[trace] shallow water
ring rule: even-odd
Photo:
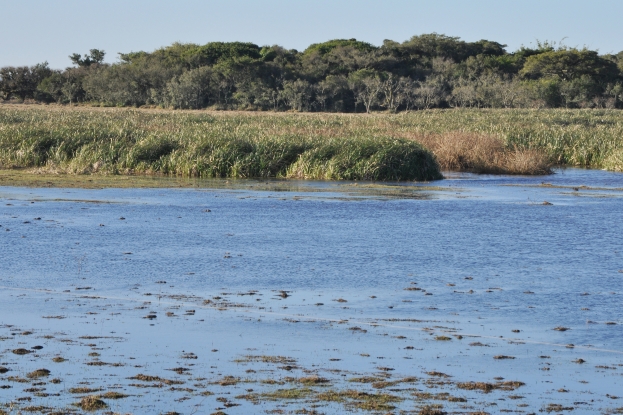
[[[331,386],[313,386],[319,390],[357,389],[400,396],[396,411],[418,411],[423,404],[440,404],[449,412],[513,410],[530,414],[555,403],[585,413],[601,413],[623,406],[623,351],[623,262],[622,249],[623,175],[593,170],[567,169],[545,177],[478,176],[467,174],[446,174],[447,179],[430,185],[262,181],[237,184],[233,189],[81,189],[0,188],[0,365],[11,369],[0,377],[0,403],[21,400],[18,404],[63,409],[83,395],[68,393],[69,388],[85,385],[132,394],[130,398],[106,401],[113,411],[139,413],[212,413],[219,408],[229,414],[260,413],[283,406],[284,410],[315,407],[319,414],[355,410],[340,403],[301,399],[253,402],[240,395],[300,386],[292,379],[315,374],[328,378]],[[472,381],[495,383],[497,378],[526,383],[513,391],[480,392],[458,389],[456,383]],[[383,374],[395,380],[409,376],[419,378],[383,389],[346,381],[352,377]],[[126,379],[139,373],[182,380],[184,385],[153,388],[132,386],[142,382]],[[43,366],[52,372],[48,380],[20,383],[14,379]],[[256,362],[246,356],[289,356],[292,364]],[[467,402],[450,402],[439,397],[423,399],[421,392],[448,393]],[[13,355],[12,349],[39,345],[44,348],[26,356]],[[240,377],[241,382],[230,386],[217,384],[225,376]],[[187,367],[189,375],[166,371],[176,367]],[[283,385],[266,385],[260,380],[283,380]],[[63,363],[51,362],[58,354],[70,360]],[[447,378],[427,374],[434,371],[448,374]],[[97,361],[124,366],[85,364]],[[515,359],[493,359],[501,354]]]

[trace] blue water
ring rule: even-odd
[[[499,363],[498,370],[536,380],[546,375],[557,383],[572,377],[602,379],[599,385],[604,394],[623,390],[620,378],[605,377],[592,363],[588,372],[579,373],[569,362],[581,355],[588,361],[611,365],[623,363],[623,253],[623,174],[568,168],[546,177],[479,176],[467,174],[447,174],[447,180],[427,185],[382,184],[389,187],[365,188],[365,184],[316,182],[292,183],[290,191],[257,191],[241,186],[231,189],[103,189],[99,190],[0,188],[0,283],[5,304],[29,289],[48,289],[57,293],[87,286],[100,297],[123,298],[147,294],[185,294],[208,298],[226,292],[233,295],[255,289],[264,295],[261,304],[283,289],[292,295],[283,315],[325,319],[346,319],[363,323],[415,319],[435,321],[465,334],[477,334],[494,343],[499,336],[526,341],[526,355],[551,354],[551,347],[563,354],[560,374],[536,373],[537,364]],[[304,354],[333,347],[345,351],[350,341],[318,333],[318,328],[296,328],[305,341],[296,343],[288,325],[274,315],[274,323],[255,335],[253,344],[280,344],[271,348]],[[487,373],[492,353],[505,353],[503,344],[496,351],[474,350],[467,361],[459,359],[456,342],[441,350],[438,341],[417,361],[403,361],[420,368],[438,351],[445,349],[442,366],[454,367],[456,376],[473,377],[478,368]],[[54,314],[59,303],[48,299],[49,305],[27,303],[19,310],[35,310],[32,317],[21,317],[34,326],[42,313]],[[17,313],[3,308],[0,324],[19,324]],[[536,409],[549,399],[536,388],[530,395]],[[233,357],[242,353],[224,330],[222,336]],[[375,337],[367,347],[384,349],[383,340]],[[241,318],[213,324],[245,325]],[[570,329],[564,332],[551,330],[561,325]],[[388,194],[398,188],[412,193]],[[564,344],[575,344],[575,349],[560,349]],[[406,291],[415,285],[426,291]],[[12,393],[0,390],[0,400]],[[339,298],[347,299],[347,304],[332,301]],[[387,328],[397,334],[401,328]]]

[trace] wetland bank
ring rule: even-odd
[[[442,178],[440,169],[481,173],[542,175],[549,173],[552,166],[575,166],[621,170],[621,136],[623,129],[620,110],[471,110],[435,110],[395,114],[316,114],[157,110],[0,104],[0,169],[26,169],[40,173],[58,173],[120,175],[143,174],[165,176],[211,178],[283,178],[313,180],[374,180],[389,181],[436,180]]]
[[[178,188],[165,178],[165,187],[110,187],[95,180],[93,188],[73,188],[52,181],[50,187],[28,187],[23,183],[6,181],[0,191],[0,230],[3,264],[0,274],[0,410],[9,413],[82,413],[91,409],[106,413],[227,413],[392,413],[396,414],[473,413],[620,413],[623,368],[621,290],[623,264],[620,247],[623,178],[619,173],[566,168],[548,176],[495,176],[445,172],[446,180],[429,184],[394,182],[376,183],[263,180],[231,182],[195,179]]]
[[[4,105],[0,107],[0,249],[0,414],[35,413],[208,414],[289,413],[477,414],[514,413],[623,413],[622,299],[623,261],[620,248],[623,177],[617,164],[622,126],[618,111],[512,110],[421,111],[411,114],[275,114]],[[610,168],[610,172],[568,166]]]

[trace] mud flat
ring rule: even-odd
[[[4,256],[0,279],[0,410],[9,413],[80,413],[92,410],[113,413],[228,413],[392,413],[396,414],[483,413],[623,413],[623,365],[621,300],[623,267],[620,245],[623,178],[619,174],[571,169],[543,178],[451,175],[441,188],[386,190],[387,184],[361,192],[351,183],[291,188],[89,189],[0,187],[0,248]]]

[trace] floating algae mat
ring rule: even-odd
[[[443,186],[310,182],[304,184],[254,181],[187,188],[72,188],[0,187],[0,408],[7,413],[131,413],[135,414],[364,413],[620,413],[623,406],[623,312],[620,307],[623,290],[623,255],[620,245],[623,175],[592,170],[566,170],[544,178],[448,174]]]

